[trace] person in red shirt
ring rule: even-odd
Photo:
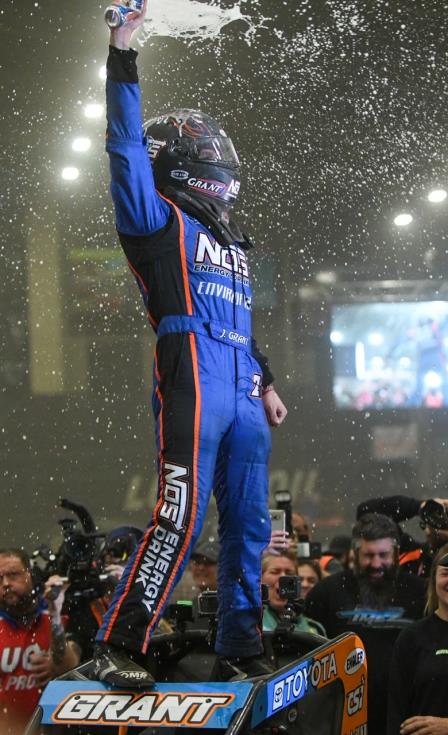
[[[42,689],[50,679],[77,665],[78,661],[76,650],[66,641],[58,607],[50,602],[48,608],[43,596],[38,594],[33,583],[29,559],[23,551],[16,549],[0,549],[0,735],[18,735],[31,716],[38,702]]]

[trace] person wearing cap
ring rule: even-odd
[[[429,577],[427,598],[426,617],[403,630],[398,637],[393,650],[390,671],[387,735],[448,735],[448,543],[436,553]]]
[[[219,548],[217,540],[213,538],[200,538],[195,545],[186,570],[170,599],[172,604],[181,600],[191,600],[197,597],[201,592],[217,590],[217,575]]]

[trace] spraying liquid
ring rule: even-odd
[[[264,19],[256,21],[248,15],[244,15],[241,10],[241,0],[229,8],[222,8],[216,0],[211,0],[205,3],[194,0],[162,0],[164,1],[151,4],[148,13],[139,41],[142,46],[149,37],[161,36],[191,40],[205,40],[216,39],[224,27],[235,21],[244,21],[247,25],[246,38],[248,42]]]

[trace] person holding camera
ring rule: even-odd
[[[260,625],[261,615],[261,553],[269,541],[268,469],[271,441],[269,426],[279,426],[288,412],[274,389],[273,377],[252,336],[251,317],[252,300],[247,257],[251,244],[230,215],[240,189],[240,164],[232,143],[218,122],[198,110],[179,109],[153,118],[143,127],[136,60],[137,52],[130,48],[132,35],[144,21],[149,2],[144,1],[141,13],[129,13],[124,25],[111,30],[107,74],[107,143],[118,234],[147,311],[149,321],[157,334],[153,400],[159,461],[159,498],[146,533],[117,587],[117,592],[100,629],[94,654],[92,676],[116,685],[143,688],[154,685],[153,675],[142,666],[152,637],[173,589],[182,574],[194,544],[200,533],[213,487],[220,517],[220,564],[218,578],[219,609],[216,653],[225,660],[236,659],[248,674],[265,673]]]
[[[66,639],[61,617],[61,609],[50,600],[47,604],[43,596],[36,589],[28,556],[21,549],[1,549],[0,555],[0,735],[18,735],[31,716],[38,702],[43,688],[49,680],[76,666],[79,661],[76,650]]]
[[[357,519],[367,513],[378,513],[388,516],[398,524],[419,516],[421,529],[425,531],[426,537],[426,542],[422,543],[418,541],[399,527],[400,535],[400,556],[399,563],[402,568],[425,578],[429,576],[433,559],[438,550],[448,541],[448,499],[439,497],[422,500],[411,497],[399,495],[392,496],[382,496],[364,501],[357,506]]]
[[[426,617],[403,630],[398,637],[393,650],[390,673],[387,735],[448,735],[448,700],[447,696],[448,674],[448,543],[435,554],[428,583]]]
[[[410,620],[418,620],[423,614],[425,595],[425,580],[404,570],[399,565],[399,531],[397,525],[387,516],[371,513],[361,517],[353,527],[352,538],[354,553],[354,568],[330,575],[317,584],[307,595],[305,608],[306,614],[321,622],[330,638],[352,630],[359,635],[365,646],[369,671],[368,680],[369,715],[368,720],[369,735],[384,735],[386,728],[386,710],[389,662],[391,658],[393,645],[401,629]]]
[[[291,552],[284,552],[279,555],[264,555],[262,563],[262,583],[268,586],[268,604],[264,607],[263,618],[263,630],[275,630],[282,621],[282,615],[290,602],[286,596],[282,594],[280,586],[280,579],[287,576],[298,577],[298,563],[296,558]],[[292,630],[326,636],[325,628],[318,622],[309,618],[303,614],[303,604],[298,604],[302,599],[301,591],[298,599],[292,601],[295,606],[295,619]]]

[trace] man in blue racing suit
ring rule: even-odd
[[[141,15],[130,16],[124,25],[111,31],[107,87],[107,149],[110,159],[112,192],[120,241],[144,300],[148,318],[157,335],[154,369],[153,411],[155,415],[159,473],[158,499],[149,526],[126,568],[97,638],[92,675],[114,685],[141,688],[154,684],[151,674],[140,664],[172,590],[181,575],[202,526],[213,487],[219,514],[220,554],[218,580],[219,607],[216,652],[224,660],[251,675],[265,673],[261,637],[261,555],[271,536],[268,509],[268,462],[271,441],[268,425],[279,426],[287,412],[273,387],[267,361],[258,350],[251,334],[251,296],[246,253],[251,243],[228,215],[239,191],[239,163],[231,141],[213,118],[193,110],[178,110],[150,121],[143,136],[135,52],[129,46],[132,34],[144,20],[147,2]]]

